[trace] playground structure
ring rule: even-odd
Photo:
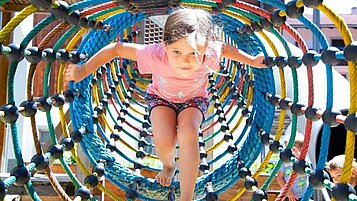
[[[263,52],[266,57],[265,62],[269,68],[259,69],[240,63],[222,59],[220,72],[209,74],[209,87],[211,106],[200,135],[201,176],[196,180],[195,199],[218,200],[219,195],[228,189],[240,179],[244,179],[244,184],[229,200],[236,200],[247,190],[253,192],[252,200],[268,200],[266,191],[283,162],[294,162],[294,173],[276,200],[282,200],[291,187],[298,174],[309,174],[310,185],[303,198],[307,201],[315,189],[329,188],[335,200],[357,200],[356,193],[347,182],[351,174],[355,137],[357,130],[356,104],[357,98],[356,79],[357,45],[344,21],[320,0],[304,0],[292,1],[286,4],[280,1],[261,0],[277,8],[271,13],[243,1],[224,0],[220,1],[182,0],[134,1],[120,0],[116,1],[94,0],[79,1],[69,5],[62,1],[36,0],[26,7],[3,27],[0,33],[1,52],[9,61],[8,72],[0,77],[8,82],[0,88],[7,93],[7,101],[1,106],[0,117],[10,131],[17,166],[11,171],[10,176],[0,182],[0,198],[6,200],[6,189],[12,185],[24,186],[32,200],[41,200],[30,180],[32,171],[44,172],[62,200],[72,200],[61,187],[51,171],[49,159],[59,159],[76,188],[75,200],[94,199],[89,189],[97,188],[114,200],[123,200],[107,189],[99,181],[102,175],[125,192],[127,200],[174,200],[179,198],[179,182],[174,182],[171,187],[164,187],[141,175],[141,170],[160,171],[157,167],[147,163],[146,159],[157,160],[156,154],[145,152],[146,147],[155,147],[146,140],[152,136],[143,100],[146,84],[150,83],[150,78],[139,75],[133,62],[119,58],[99,68],[93,75],[78,83],[70,83],[67,91],[62,84],[66,62],[81,63],[109,43],[121,40],[136,42],[136,34],[141,34],[135,25],[147,17],[168,14],[171,10],[183,7],[202,9],[212,12],[214,22],[222,33],[221,39],[231,43],[247,53],[254,55]],[[330,129],[342,123],[347,131],[345,154],[346,159],[340,184],[332,184],[323,168],[327,159]],[[326,14],[339,30],[346,46],[343,51],[329,46],[321,30],[303,15],[304,7],[317,9]],[[50,11],[51,15],[40,22],[17,44],[4,45],[9,34],[28,16],[41,10]],[[33,139],[36,153],[27,165],[24,161],[17,130],[17,119],[26,117],[31,120]],[[317,37],[322,48],[322,54],[308,49],[303,38],[285,22],[287,17],[299,19]],[[15,77],[18,65],[22,60],[31,64],[27,74],[27,99],[20,103],[15,101]],[[52,146],[45,151],[38,142],[35,116],[44,111],[50,132]],[[43,97],[34,100],[32,93],[33,79],[37,64],[42,62],[46,64],[43,82]],[[63,151],[70,151],[76,162],[86,176],[83,181],[78,180],[72,173],[63,157]],[[279,154],[280,158],[269,177],[262,185],[255,180],[264,169],[273,154]],[[43,40],[37,48],[28,45],[36,34],[51,23],[59,24]],[[295,159],[291,152],[297,129],[305,134],[305,140],[300,157]],[[279,141],[283,134],[283,125],[287,113],[291,113],[290,139],[285,149]],[[349,83],[332,69],[340,60],[348,60]],[[257,171],[252,173],[249,169],[265,145],[269,150]],[[49,94],[48,86],[51,70],[58,68],[57,84],[55,94]],[[63,140],[57,139],[52,120],[55,115],[60,116]],[[319,146],[320,154],[309,163],[305,160],[310,145]],[[289,45],[276,28],[285,29],[297,42],[299,48]],[[278,128],[274,136],[270,135],[275,109],[281,109]],[[78,145],[84,151],[92,166],[92,170],[88,169],[77,156]],[[48,43],[62,30],[66,30],[52,48],[46,48]],[[69,105],[71,126],[64,119],[66,106]],[[125,167],[119,157],[132,164],[133,170]],[[316,134],[322,131],[321,144],[316,144]],[[77,42],[81,43],[76,50],[72,50]],[[347,114],[341,114],[341,109],[348,109]],[[213,159],[207,158],[215,151]],[[5,5],[7,1],[0,1],[0,5]],[[58,65],[53,65],[56,60]]]

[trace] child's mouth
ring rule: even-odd
[[[179,69],[184,70],[190,70],[192,68],[188,67],[184,66],[186,67],[179,67]]]

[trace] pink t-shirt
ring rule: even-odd
[[[204,61],[201,66],[191,76],[185,77],[177,73],[168,63],[166,54],[164,50],[164,44],[160,43],[149,45],[141,50],[136,50],[138,69],[141,74],[152,74],[152,83],[147,86],[147,91],[148,93],[157,95],[162,98],[171,102],[181,103],[195,97],[208,97],[207,89],[208,79],[208,73],[211,71],[217,71],[219,68],[220,57],[222,44],[221,42],[212,42],[206,52]]]

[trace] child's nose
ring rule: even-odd
[[[189,56],[185,55],[187,56],[184,56],[183,61],[185,63],[190,63],[190,59]]]

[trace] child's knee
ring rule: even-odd
[[[197,134],[199,130],[199,126],[194,123],[187,121],[189,122],[184,122],[178,125],[178,132],[179,136],[180,134],[184,134],[188,133],[186,134],[192,133],[193,135],[193,133]]]

